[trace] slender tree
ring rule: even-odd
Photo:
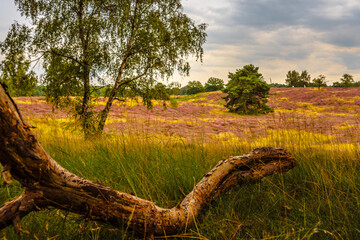
[[[294,70],[290,71],[288,71],[285,81],[288,86],[291,87],[300,87],[309,86],[311,82],[311,77],[307,70],[302,71],[301,74],[298,72]]]
[[[299,82],[300,87],[309,86],[311,82],[311,75],[306,71],[308,70],[305,70],[301,72]]]
[[[340,80],[341,80],[341,84],[345,87],[350,87],[354,85],[354,79],[352,75],[348,74],[344,74]]]
[[[326,76],[322,75],[317,76],[319,77],[313,79],[313,84],[320,89],[321,87],[325,87],[326,85]]]
[[[293,70],[294,71],[288,71],[288,73],[287,73],[285,81],[288,86],[291,87],[295,87],[299,81],[300,77],[299,73],[297,71]]]
[[[15,0],[19,11],[30,20],[33,28],[27,39],[32,54],[41,57],[45,73],[44,82],[47,87],[47,97],[56,107],[67,107],[71,106],[72,112],[79,120],[86,136],[93,134],[101,134],[104,128],[108,114],[117,95],[125,88],[131,84],[131,88],[141,87],[152,88],[159,78],[167,78],[172,75],[175,69],[186,75],[191,70],[187,58],[191,55],[195,55],[197,59],[202,60],[203,50],[202,46],[206,39],[205,24],[197,25],[184,13],[180,0],[126,0],[122,1],[112,0]],[[105,86],[109,86],[110,91],[104,109],[99,112],[93,110],[95,94],[94,86]],[[150,94],[143,94],[146,103],[154,96]],[[70,98],[75,95],[79,98]]]

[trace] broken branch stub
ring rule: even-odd
[[[42,147],[30,129],[28,124],[24,122],[15,104],[1,85],[0,88],[0,163],[4,166],[5,182],[10,183],[11,176],[18,181],[25,189],[22,195],[16,199],[7,203],[0,208],[0,229],[10,225],[14,226],[17,232],[21,232],[20,219],[33,211],[37,211],[50,206],[78,214],[87,219],[105,222],[117,226],[125,224],[142,236],[165,235],[177,233],[192,225],[194,220],[207,205],[220,195],[235,186],[251,183],[255,183],[267,176],[278,173],[289,171],[297,165],[296,161],[285,149],[275,148],[264,148],[256,149],[249,154],[233,157],[220,161],[210,172],[206,174],[194,188],[183,200],[178,206],[169,209],[161,208],[154,203],[123,192],[118,191],[98,183],[79,177],[60,166]]]

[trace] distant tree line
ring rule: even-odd
[[[183,88],[179,82],[171,82],[167,85],[160,82],[156,83],[154,86],[145,88],[135,88],[128,87],[118,94],[117,97],[129,97],[142,96],[146,94],[154,96],[153,99],[160,100],[169,100],[171,95],[190,95],[204,92],[221,91],[225,89],[225,81],[219,78],[210,77],[204,85],[199,81],[190,81]],[[25,73],[22,79],[21,70],[16,72],[17,75],[11,76],[11,72],[0,71],[0,79],[4,82],[8,84],[8,90],[14,96],[46,96],[46,86],[42,85],[37,85],[36,75],[26,74]],[[286,87],[319,87],[317,88],[328,86],[326,82],[326,76],[320,75],[316,78],[311,79],[310,74],[305,70],[300,73],[294,70],[287,72],[285,83],[270,83],[269,86],[277,88]],[[331,87],[360,87],[360,81],[355,81],[352,75],[348,74],[344,74],[340,80],[332,84]],[[95,92],[97,96],[103,97],[109,95],[109,88],[105,86],[92,86],[92,92]],[[25,63],[23,66],[24,72],[28,71],[29,67]],[[11,81],[7,79],[13,77],[19,81]]]
[[[352,75],[348,74],[344,74],[340,80],[340,82],[334,82],[332,86],[335,87],[360,87],[360,81],[354,81],[354,79]]]
[[[223,80],[219,78],[211,77],[210,77],[207,82],[203,85],[200,81],[189,81],[187,85],[183,88],[182,89],[182,94],[190,95],[199,93],[203,92],[207,92],[218,91],[223,90],[225,85]]]
[[[288,71],[285,81],[286,84],[271,84],[271,86],[276,87],[318,87],[318,88],[327,86],[326,80],[326,76],[325,76],[321,74],[317,77],[312,79],[311,78],[310,74],[305,70],[300,73],[295,70],[291,70],[293,71]],[[360,81],[355,82],[353,76],[349,74],[344,74],[340,80],[339,82],[334,82],[331,87],[360,87]]]

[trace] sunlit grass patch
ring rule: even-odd
[[[186,95],[176,96],[176,98],[178,101],[189,102],[203,101],[207,99],[204,97],[208,95],[212,93],[198,93],[196,94],[190,95]]]
[[[338,98],[340,102],[341,101],[345,103],[351,103],[349,104],[354,103],[356,102],[354,101],[360,100],[360,98],[358,95],[357,97],[345,98],[347,99]]]
[[[354,104],[355,102],[360,100],[360,96],[350,97],[342,97],[334,96],[328,99],[328,101],[335,103],[333,102],[337,102],[350,104]]]
[[[195,102],[200,101],[204,101],[207,99],[204,97],[196,97],[198,98],[193,98],[186,101],[189,102]]]
[[[359,144],[351,143],[324,143],[320,144],[315,144],[310,147],[314,149],[314,151],[322,150],[320,151],[326,151],[345,152],[352,153],[350,152],[355,152],[360,150],[360,146]]]
[[[356,117],[359,115],[357,114],[346,113],[334,112],[324,112],[324,114],[332,116],[340,116],[347,117],[345,116],[350,117]]]
[[[162,106],[165,104],[163,103],[168,104],[169,104],[169,101],[159,100],[152,100],[152,102],[153,106],[160,105],[158,106]]]
[[[301,114],[311,116],[318,115],[322,114],[317,111],[310,109],[303,109],[299,108],[295,110],[295,112]]]
[[[143,104],[142,98],[138,97],[133,97],[135,98],[131,98],[117,99],[114,101],[114,105],[116,105],[121,106],[126,105],[130,107],[132,107]],[[97,106],[105,106],[107,103],[108,98],[99,98],[98,100],[94,102],[94,105]]]
[[[68,135],[74,138],[81,139],[83,139],[83,135],[79,129],[75,129],[75,123],[73,119],[69,118],[57,118],[45,117],[41,118],[37,117],[25,117],[24,119],[30,123],[31,125],[35,127],[33,131],[41,135],[50,137],[53,136],[64,136]]]
[[[322,87],[320,88],[316,87],[312,87],[310,88],[306,88],[312,91],[328,91],[328,89]]]
[[[119,118],[109,117],[108,119],[107,117],[106,123],[108,124],[112,123],[116,123],[120,122],[125,123],[127,122],[127,119],[125,118]]]
[[[177,135],[173,135],[155,134],[150,134],[146,136],[147,140],[152,142],[156,144],[160,144],[164,146],[175,145],[181,145],[185,146],[188,143],[186,138]]]
[[[74,120],[70,118],[61,118],[43,117],[25,117],[24,119],[31,123],[31,124],[35,126],[39,124],[42,124],[47,125],[50,127],[59,127],[63,124],[66,123],[70,123],[74,122]],[[36,128],[38,128],[37,126]]]
[[[354,102],[358,100],[360,100],[360,96],[356,96],[352,98],[351,101]]]
[[[274,96],[282,94],[281,93],[281,91],[274,91],[276,92],[271,92],[270,95],[274,95]]]
[[[18,104],[30,105],[35,104],[47,104],[45,98],[46,97],[14,97],[13,99],[17,105]]]
[[[310,116],[317,116],[322,114],[318,112],[313,110],[307,109],[298,108],[296,109],[285,109],[277,108],[279,109],[275,109],[275,113],[294,113]]]
[[[346,129],[356,128],[354,127],[356,126],[345,123],[343,123],[341,124],[333,127],[336,129],[341,130],[348,130]]]
[[[183,119],[170,119],[172,118],[168,119],[162,118],[156,117],[158,118],[154,118],[153,120],[163,122],[174,124],[179,123],[185,122],[189,124],[193,124],[193,122],[191,121],[186,121]]]
[[[240,143],[238,136],[231,132],[224,132],[214,135],[212,135],[211,140],[214,141],[218,142],[225,145],[238,144]]]
[[[199,118],[201,121],[208,122],[215,122],[216,118],[212,118],[201,117]]]
[[[223,106],[223,103],[221,102],[217,102],[213,103],[199,103],[203,106],[205,106],[216,107]]]
[[[16,104],[32,104],[37,103],[32,101],[27,100],[23,100],[15,99]]]
[[[282,97],[278,100],[280,101],[287,102],[291,102],[288,100],[290,99],[286,97]]]
[[[106,102],[102,101],[97,101],[93,104],[96,106],[105,106],[106,104]]]
[[[296,148],[307,148],[314,144],[320,144],[331,143],[335,138],[334,136],[326,134],[316,133],[299,130],[289,129],[280,129],[276,130],[266,130],[266,136],[262,137],[258,137],[251,139],[250,144],[254,147],[270,146]],[[241,143],[244,144],[249,143],[249,141]]]
[[[173,124],[184,123],[188,125],[199,125],[199,121],[197,120],[201,120],[201,118],[197,119],[198,118],[169,118],[153,117],[155,118],[151,118],[151,121],[159,122],[164,123]]]
[[[139,105],[143,103],[142,99],[138,98],[128,98],[130,99],[126,99],[125,102],[123,102],[119,101],[118,104],[118,105],[122,106],[121,105],[125,104],[130,107],[133,107]]]
[[[196,94],[194,95],[185,95],[177,96],[176,99],[181,102],[187,102],[192,101],[192,100],[197,98],[198,95]]]
[[[325,110],[327,108],[325,107],[314,106],[312,103],[306,102],[298,102],[297,105],[301,107],[303,107],[315,112],[321,112]]]
[[[346,112],[355,114],[359,114],[360,112],[360,106],[354,105],[350,105],[346,106],[342,106],[338,107],[338,110]]]

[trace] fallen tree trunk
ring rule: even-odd
[[[255,183],[266,176],[281,172],[286,172],[295,167],[297,162],[284,149],[266,148],[257,149],[250,153],[242,156],[232,157],[221,161],[208,173],[204,177],[184,199],[179,205],[170,209],[165,209],[157,206],[152,202],[137,197],[79,177],[63,168],[47,154],[30,130],[31,126],[24,121],[16,106],[2,86],[0,86],[0,163],[4,166],[2,174],[5,182],[11,184],[11,177],[20,182],[24,190],[23,194],[16,199],[6,204],[0,208],[0,229],[10,225],[14,225],[16,232],[21,232],[20,223],[21,218],[33,211],[37,211],[50,206],[79,214],[87,219],[101,221],[117,226],[125,224],[142,236],[167,235],[176,233],[192,225],[195,219],[204,208],[208,204],[219,195],[235,186],[250,183]]]

